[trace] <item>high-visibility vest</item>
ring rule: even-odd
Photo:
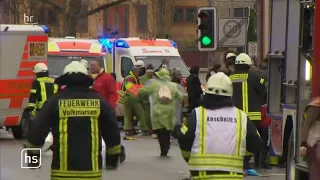
[[[246,152],[246,141],[247,121],[247,117],[245,113],[237,108],[233,107],[229,107],[215,110],[207,110],[203,107],[195,108],[197,119],[197,125],[195,133],[195,139],[191,151],[190,158],[188,164],[191,171],[222,171],[231,172],[230,176],[223,174],[224,177],[229,176],[225,179],[242,179],[243,167],[243,157]]]
[[[232,81],[232,83],[241,83],[241,85],[242,107],[238,107],[246,113],[250,119],[251,120],[261,120],[261,111],[259,106],[258,110],[259,108],[259,111],[252,111],[250,102],[249,101],[249,97],[250,95],[248,91],[249,86],[248,81],[248,73],[244,73],[240,74],[234,74],[230,76],[230,78]],[[264,79],[261,78],[260,83],[263,83]],[[258,99],[256,99],[256,101],[261,101]]]

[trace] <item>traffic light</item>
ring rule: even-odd
[[[217,49],[217,41],[216,22],[217,24],[216,15],[216,8],[214,7],[200,7],[198,10],[198,31],[197,29],[198,35],[198,49],[201,51],[213,51]]]

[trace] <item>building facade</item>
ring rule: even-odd
[[[217,53],[212,54],[197,51],[197,9],[202,6],[216,6],[218,17],[231,17],[229,16],[245,17],[247,12],[243,8],[253,6],[256,0],[132,0],[106,9],[89,16],[77,20],[76,29],[76,36],[79,38],[97,38],[102,36],[123,37],[149,37],[170,38],[176,42],[184,59],[189,66],[196,65],[203,67],[208,67],[208,59],[220,58],[221,54]],[[66,36],[68,25],[73,23],[68,19],[71,11],[78,9],[78,14],[85,13],[106,3],[110,3],[116,0],[52,0],[51,3],[41,3],[42,1],[32,4],[28,4],[28,0],[24,2],[17,0],[5,1],[10,4],[11,10],[7,19],[9,23],[23,24],[26,20],[25,15],[30,16],[34,16],[33,20],[50,27],[50,36],[57,37],[62,37]],[[79,6],[71,8],[70,1],[79,1],[73,6]],[[232,6],[234,11],[229,10]],[[220,49],[222,52],[226,49]]]

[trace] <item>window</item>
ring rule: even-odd
[[[101,60],[101,64],[105,67],[105,65],[103,57],[96,57],[82,56],[78,56],[70,54],[70,56],[66,56],[50,55],[48,57],[48,67],[50,68],[49,75],[52,77],[58,77],[63,74],[64,67],[73,61],[78,60],[85,59],[88,61],[89,65],[91,61],[96,60]],[[89,67],[90,69],[90,66]]]
[[[79,19],[77,23],[78,23],[77,28],[77,32],[80,33],[88,33],[88,18],[86,15],[86,17]],[[82,4],[80,13],[84,13],[88,11],[88,4],[84,4],[86,3]]]
[[[184,9],[181,7],[175,7],[174,10],[173,19],[174,23],[180,23],[184,21]]]
[[[249,8],[247,7],[243,8],[234,8],[234,17],[238,17],[242,18],[243,17],[247,18],[249,15]]]
[[[173,16],[173,22],[176,23],[195,23],[196,21],[197,12],[197,8],[195,7],[174,7]]]
[[[197,10],[194,8],[186,8],[186,22],[189,22],[194,23],[196,20],[196,16]]]
[[[148,6],[146,5],[138,5],[137,10],[137,28],[138,32],[147,32],[148,30]]]
[[[133,66],[132,60],[130,58],[126,57],[121,57],[121,76],[124,78],[129,75],[129,73]]]

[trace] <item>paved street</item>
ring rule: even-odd
[[[170,153],[171,158],[164,159],[160,159],[156,140],[153,140],[146,137],[140,137],[134,141],[124,141],[127,151],[127,161],[116,171],[105,171],[104,174],[105,179],[122,180],[132,179],[133,180],[146,180],[150,179],[155,180],[178,180],[189,175],[186,164],[181,157],[177,144],[174,141]],[[38,170],[20,169],[20,152],[22,148],[22,141],[16,141],[6,132],[0,129],[0,180],[49,180],[49,165],[51,161],[51,154],[47,152],[47,153],[43,155],[42,164],[42,168]],[[283,175],[284,170],[277,169],[273,169],[266,172],[269,174],[275,174],[268,177],[249,177],[245,179],[252,180],[284,180],[285,178],[284,173]]]

